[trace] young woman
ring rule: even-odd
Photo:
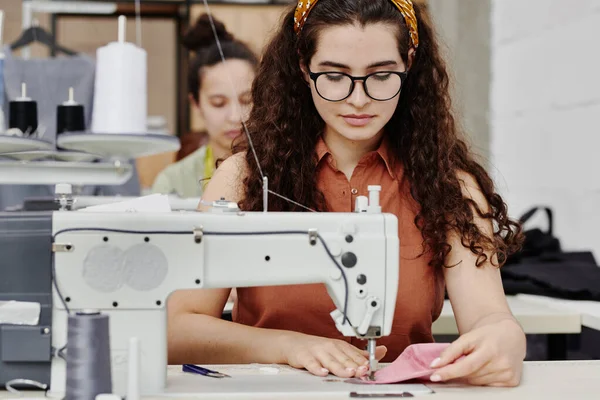
[[[317,211],[351,212],[356,196],[367,195],[367,185],[382,185],[381,202],[383,211],[397,215],[401,248],[399,288],[391,336],[379,340],[378,358],[392,362],[409,344],[432,341],[431,325],[440,314],[446,289],[450,298],[461,335],[434,364],[433,381],[460,379],[475,385],[513,386],[519,384],[525,351],[525,335],[508,308],[498,268],[507,255],[519,248],[522,237],[519,226],[508,219],[507,209],[482,166],[475,161],[458,132],[451,111],[448,76],[429,19],[422,7],[405,0],[322,0],[299,3],[286,16],[281,27],[266,50],[253,87],[254,106],[248,125],[260,165],[273,191]],[[365,342],[340,336],[329,315],[334,307],[322,284],[279,287],[240,288],[232,322],[219,320],[229,289],[191,291],[173,294],[169,306],[169,356],[171,362],[226,363],[286,363],[322,376],[331,373],[343,378],[367,374]],[[252,151],[245,149],[222,163],[203,197],[207,202],[223,197],[238,202],[242,210],[262,210],[261,177]],[[300,206],[270,195],[270,211],[305,211]]]
[[[182,197],[200,197],[207,182],[214,172],[216,161],[225,158],[231,154],[232,141],[242,134],[242,123],[248,116],[251,106],[251,87],[258,61],[255,55],[246,44],[236,40],[220,21],[215,21],[218,36],[222,44],[222,48],[226,61],[222,62],[218,47],[215,41],[208,16],[203,14],[182,40],[187,47],[197,53],[190,66],[189,81],[189,98],[204,123],[208,142],[181,160],[165,168],[157,177],[153,185],[153,192],[166,194],[175,193]]]

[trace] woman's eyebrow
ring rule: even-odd
[[[376,68],[381,67],[393,66],[397,66],[398,64],[396,61],[392,60],[388,60],[384,61],[381,61],[370,64],[367,68],[368,69]]]
[[[384,61],[379,61],[368,65],[366,69],[379,68],[377,67],[397,66],[398,62],[391,60],[386,60]],[[322,67],[331,67],[343,69],[352,69],[347,65],[331,61],[324,61],[318,64],[318,65]]]
[[[350,67],[344,64],[339,63],[331,61],[324,61],[318,64],[320,66],[327,67],[331,67],[343,69],[351,69]]]

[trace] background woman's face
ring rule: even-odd
[[[199,104],[196,105],[200,114],[204,121],[206,130],[213,145],[219,146],[223,149],[230,150],[232,141],[242,133],[242,121],[246,121],[250,113],[251,107],[251,88],[255,73],[251,64],[246,61],[234,59],[205,68],[200,71],[202,84],[199,94]]]

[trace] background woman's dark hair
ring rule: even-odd
[[[412,196],[420,206],[415,222],[423,234],[425,251],[431,254],[433,267],[446,266],[446,259],[451,250],[446,233],[452,230],[460,233],[463,245],[477,255],[477,265],[482,265],[488,258],[487,254],[498,254],[490,261],[502,264],[506,256],[518,250],[522,241],[520,226],[508,218],[506,205],[494,189],[493,182],[482,166],[472,158],[465,143],[460,137],[451,109],[448,74],[436,42],[430,20],[423,6],[414,4],[419,24],[420,45],[417,51],[395,113],[385,129],[393,150],[405,167],[405,177],[409,180]],[[310,90],[302,75],[299,62],[309,63],[315,53],[319,32],[324,28],[355,23],[365,24],[383,22],[397,26],[399,49],[402,58],[407,64],[409,47],[408,31],[402,15],[389,0],[321,0],[313,9],[299,37],[293,31],[293,8],[284,16],[283,24],[265,51],[253,88],[253,108],[248,125],[263,172],[268,176],[271,190],[309,207],[326,211],[324,196],[317,189],[315,171],[317,161],[315,148],[319,135],[323,132],[324,123],[315,108]],[[250,173],[245,181],[245,196],[240,203],[241,210],[262,210],[262,184],[252,151],[245,154]],[[463,197],[457,171],[464,171],[474,177],[490,207],[488,211],[479,209],[473,201]],[[270,196],[269,209],[275,211],[304,211],[298,207],[275,196]],[[473,222],[475,213],[492,221],[494,228],[493,238],[483,234]]]
[[[194,26],[189,29],[184,36],[182,42],[187,49],[196,53],[190,64],[188,83],[188,90],[198,103],[201,84],[200,70],[205,67],[209,67],[222,62],[221,56],[210,24],[210,20],[208,14],[202,14],[197,20]],[[247,61],[254,66],[258,66],[258,58],[254,53],[246,44],[236,40],[232,34],[228,32],[224,24],[213,17],[213,19],[225,59],[238,59]]]

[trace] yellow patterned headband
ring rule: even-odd
[[[417,20],[413,4],[411,0],[390,0],[400,11],[404,18],[409,31],[412,44],[415,49],[418,48],[419,42]],[[310,12],[318,1],[319,0],[299,0],[295,11],[294,22],[294,29],[297,34],[300,33]]]

